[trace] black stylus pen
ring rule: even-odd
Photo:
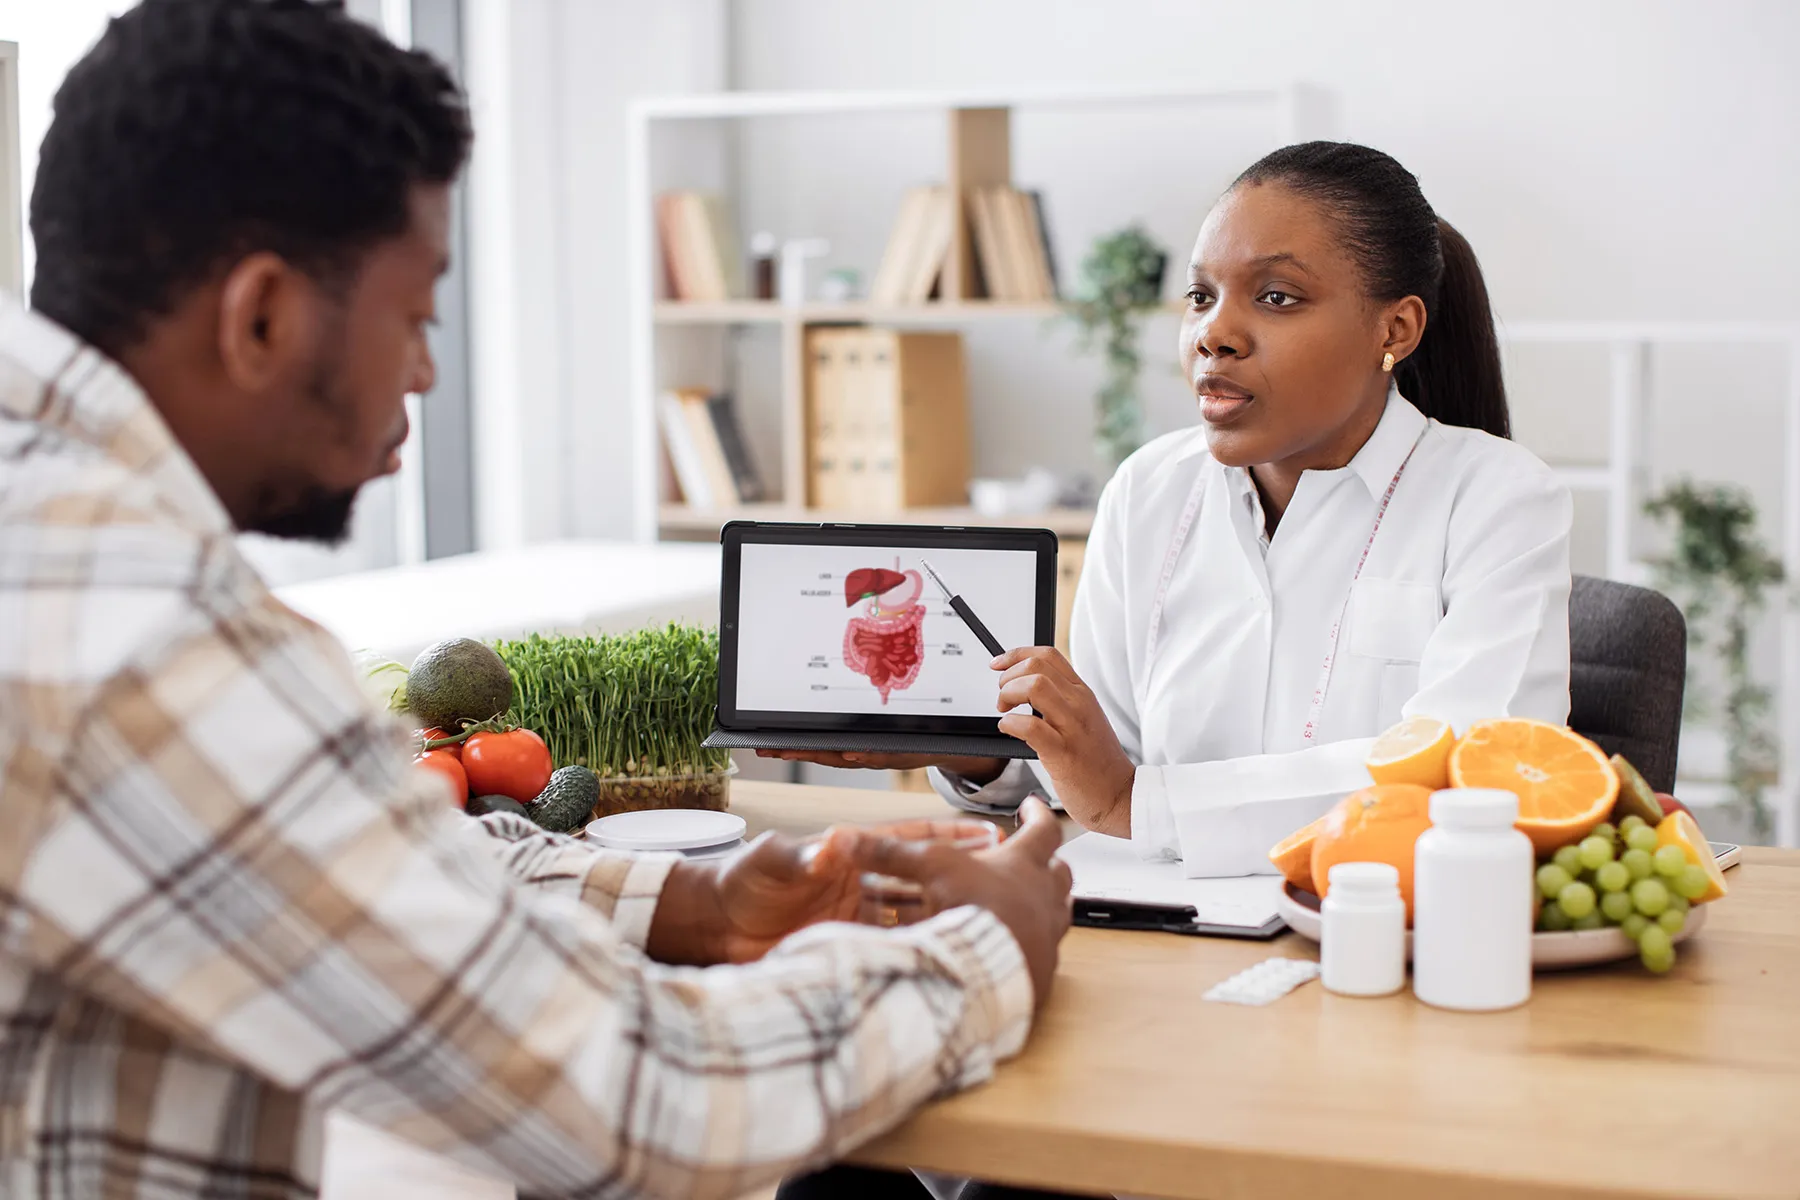
[[[921,559],[921,564],[936,586],[942,591],[951,607],[988,651],[997,657],[1005,653],[1005,649],[991,633],[962,598],[951,591],[930,563]]]

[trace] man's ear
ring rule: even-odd
[[[218,346],[222,367],[228,380],[240,391],[252,394],[266,391],[294,369],[295,364],[305,360],[317,338],[320,321],[317,287],[279,255],[260,251],[238,261],[226,275],[220,288]]]
[[[1392,353],[1396,363],[1404,360],[1416,351],[1426,327],[1426,310],[1423,301],[1418,296],[1408,296],[1386,307],[1382,315],[1380,330],[1382,339],[1378,354]]]

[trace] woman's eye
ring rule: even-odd
[[[1270,290],[1262,295],[1263,301],[1275,307],[1289,307],[1298,302],[1298,298],[1288,293],[1278,290]]]
[[[1213,298],[1208,294],[1196,288],[1187,292],[1186,297],[1192,306],[1198,308],[1210,303]]]

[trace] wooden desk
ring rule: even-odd
[[[1312,957],[1313,945],[1292,935],[1272,944],[1074,929],[1065,943],[1057,987],[1028,1048],[987,1086],[933,1106],[856,1156],[869,1164],[911,1166],[1060,1189],[1176,1197],[1800,1197],[1800,851],[1749,850],[1703,932],[1683,948],[1672,976],[1656,980],[1632,965],[1539,976],[1529,1005],[1505,1014],[1456,1014],[1423,1007],[1408,994],[1373,1001],[1334,997],[1313,983],[1262,1009],[1203,1003],[1198,996],[1215,982],[1272,954]],[[739,782],[732,804],[753,826],[807,833],[834,819],[879,820],[944,812],[934,797]]]

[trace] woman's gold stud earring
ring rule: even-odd
[[[1386,373],[1391,373],[1395,364],[1395,356],[1390,352],[1385,354],[1382,363],[1382,370]]]

